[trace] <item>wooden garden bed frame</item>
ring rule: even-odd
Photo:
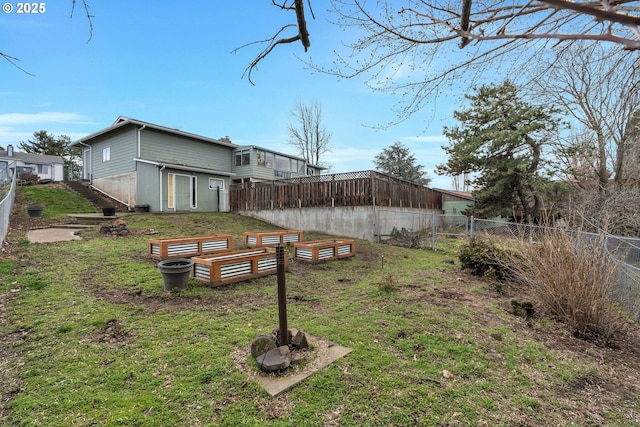
[[[259,248],[227,252],[205,257],[204,256],[191,258],[194,262],[193,278],[206,283],[212,286],[217,286],[234,282],[242,281],[277,273],[277,264],[276,251],[274,248],[265,247]],[[288,267],[288,255],[285,250],[284,264],[286,270]]]
[[[233,247],[233,238],[231,235],[219,234],[221,235],[198,236],[158,239],[150,239],[148,243],[148,251],[150,256],[155,259],[163,260],[175,258],[188,258],[196,256],[200,256],[225,251],[230,251]]]
[[[293,243],[295,259],[308,262],[319,262],[349,257],[355,255],[355,241],[344,239],[326,239],[321,240]]]
[[[286,230],[278,230],[280,231],[258,232],[244,232],[244,243],[248,246],[269,246],[286,245],[289,243],[301,242],[302,238],[302,231]]]

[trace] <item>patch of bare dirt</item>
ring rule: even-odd
[[[565,402],[568,411],[582,414],[584,418],[591,418],[597,426],[606,421],[600,416],[619,406],[622,401],[628,407],[634,405],[640,393],[640,326],[630,321],[616,337],[614,346],[605,348],[576,337],[562,324],[534,317],[529,320],[515,315],[511,301],[515,298],[527,299],[521,290],[507,287],[498,292],[494,283],[473,276],[462,270],[454,270],[447,274],[455,274],[455,286],[430,286],[420,283],[402,287],[399,291],[400,297],[421,302],[425,307],[434,306],[452,310],[462,307],[480,325],[473,340],[487,339],[483,335],[487,335],[496,340],[502,340],[501,333],[487,333],[486,328],[509,328],[516,337],[541,343],[561,362],[572,364],[576,361],[585,367],[584,375],[556,386],[556,390],[551,390],[552,395]],[[525,374],[534,378],[541,373],[524,370]],[[503,358],[502,354],[488,352],[487,356],[493,358],[498,357]],[[550,390],[540,390],[541,396],[545,396]],[[634,416],[640,426],[640,413]],[[526,419],[521,413],[519,418]],[[532,388],[532,395],[537,391]],[[544,410],[544,402],[540,409]],[[463,340],[463,335],[458,333]]]
[[[129,341],[136,338],[134,333],[123,328],[121,321],[117,319],[111,319],[102,327],[98,329],[98,331],[93,334],[88,336],[84,341],[89,342],[103,343],[107,344],[111,347],[118,348],[125,344]]]

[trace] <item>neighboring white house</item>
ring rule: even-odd
[[[0,169],[11,168],[15,167],[16,172],[18,176],[22,173],[31,173],[38,176],[38,180],[43,180],[60,181],[64,180],[64,162],[61,156],[46,155],[30,153],[16,152],[12,145],[8,145],[6,150],[0,150]]]

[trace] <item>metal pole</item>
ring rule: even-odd
[[[474,236],[474,226],[475,228],[474,220],[474,216],[471,216],[470,223],[470,238],[473,238]]]
[[[278,300],[279,324],[279,346],[289,345],[288,328],[287,322],[286,295],[285,264],[285,250],[284,246],[278,245],[276,248],[277,270]]]

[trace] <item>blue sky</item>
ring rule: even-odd
[[[447,159],[441,147],[448,142],[442,135],[443,126],[452,124],[453,110],[462,106],[456,96],[441,96],[436,106],[438,115],[427,109],[399,125],[380,130],[373,127],[397,119],[392,107],[400,100],[394,95],[372,92],[361,79],[342,80],[310,71],[301,59],[324,65],[330,65],[334,50],[341,50],[341,40],[354,36],[327,22],[324,2],[314,2],[316,19],[308,21],[312,47],[305,53],[300,43],[279,46],[262,62],[252,76],[255,87],[242,77],[245,68],[260,51],[260,46],[251,46],[232,53],[238,47],[270,36],[285,23],[293,22],[293,14],[280,12],[267,0],[238,1],[196,0],[185,2],[170,1],[90,0],[94,34],[89,42],[90,28],[81,2],[77,2],[74,17],[70,19],[72,0],[49,0],[43,14],[16,14],[17,2],[11,2],[14,12],[0,14],[0,52],[19,58],[19,65],[35,76],[28,75],[0,60],[0,147],[25,141],[36,131],[44,129],[56,135],[65,134],[73,140],[109,126],[121,115],[214,138],[229,136],[235,144],[251,144],[295,154],[295,149],[289,144],[288,127],[292,122],[291,113],[298,99],[308,104],[317,98],[323,109],[323,125],[332,133],[331,152],[324,156],[333,173],[374,169],[373,157],[398,140],[408,147],[433,180],[432,187],[451,188],[451,178],[434,175],[433,168]]]

